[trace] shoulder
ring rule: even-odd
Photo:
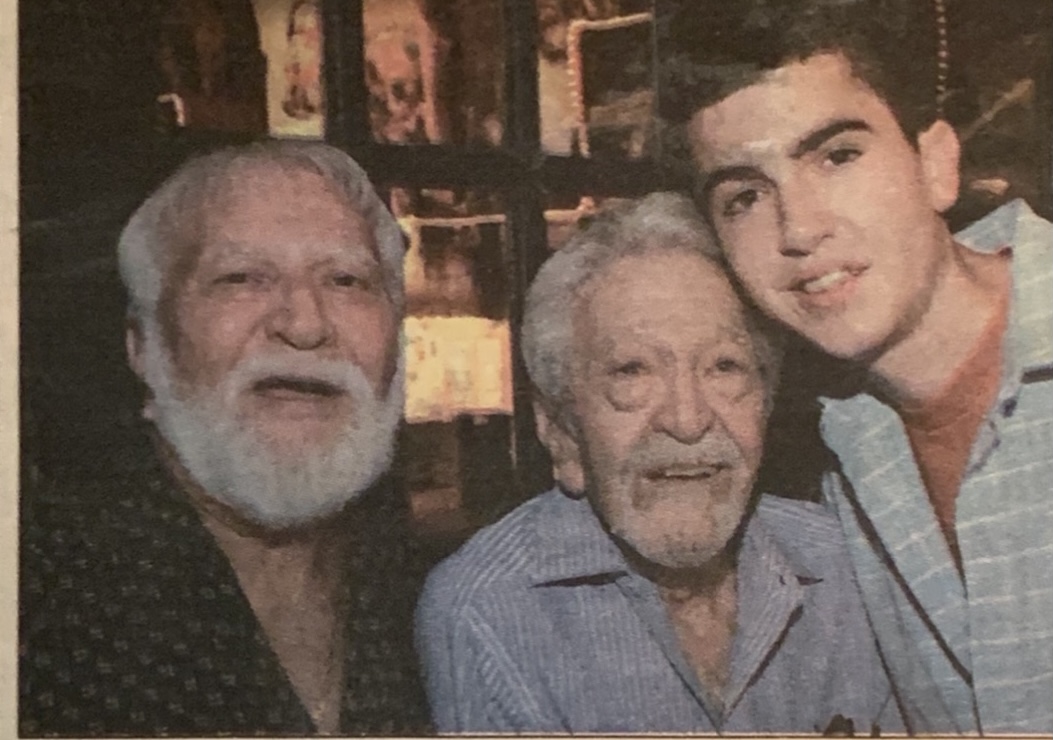
[[[102,619],[100,604],[109,612],[136,604],[148,606],[166,593],[180,593],[200,566],[210,566],[212,554],[207,534],[190,505],[161,477],[139,473],[117,476],[62,475],[29,487],[23,493],[20,539],[20,607],[26,617],[24,636],[64,622],[68,614],[83,615],[76,623],[88,627]]]
[[[1011,245],[1015,252],[1036,253],[1048,255],[1053,248],[1053,224],[1034,213],[1024,200],[1016,199],[999,207],[955,234],[955,240],[977,251],[992,251]]]
[[[49,557],[60,558],[66,553],[89,558],[92,552],[136,547],[145,544],[152,547],[160,532],[172,532],[198,526],[189,503],[176,496],[159,470],[145,469],[112,470],[108,475],[63,471],[27,485],[21,492],[21,535],[24,548],[30,556],[37,546],[44,546]]]
[[[481,530],[456,552],[434,568],[428,576],[421,600],[421,610],[440,610],[448,615],[492,597],[496,593],[506,594],[531,587],[536,570],[538,533],[556,518],[563,496],[557,489],[539,495],[519,506],[497,522]]]

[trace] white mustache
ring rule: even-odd
[[[236,395],[277,379],[283,379],[331,391],[333,395],[344,393],[353,395],[364,390],[363,383],[372,395],[376,395],[359,366],[351,361],[289,355],[252,355],[241,362],[227,374],[223,384],[228,393]]]

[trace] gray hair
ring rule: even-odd
[[[574,352],[574,316],[590,283],[623,258],[659,251],[675,251],[698,255],[727,273],[726,261],[690,199],[678,194],[661,192],[604,211],[584,230],[579,232],[543,264],[528,291],[521,334],[521,346],[528,374],[543,406],[563,425],[574,423],[565,414],[570,401],[570,386]],[[780,348],[768,322],[746,304],[747,321],[768,390],[769,402],[773,393],[780,360]]]
[[[363,169],[343,151],[319,142],[287,141],[267,141],[228,148],[192,159],[166,180],[134,213],[122,232],[118,242],[118,259],[121,278],[129,294],[129,316],[145,323],[153,323],[165,289],[165,280],[175,262],[185,257],[187,248],[203,237],[204,214],[239,176],[266,168],[316,174],[345,198],[350,206],[365,219],[375,238],[386,292],[400,314],[404,305],[403,271],[404,247],[403,235],[397,223],[377,194]]]

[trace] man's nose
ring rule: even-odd
[[[329,343],[333,337],[333,329],[324,300],[318,288],[310,285],[290,283],[282,286],[278,303],[273,309],[269,318],[268,333],[271,337],[296,349],[305,350],[317,349]]]
[[[713,411],[706,399],[702,381],[696,373],[683,371],[669,381],[664,399],[655,416],[655,424],[658,430],[664,432],[680,442],[686,444],[697,442],[705,435],[712,425],[714,417]]]
[[[823,193],[817,184],[806,180],[798,180],[780,188],[779,201],[779,217],[782,237],[780,247],[780,253],[785,256],[802,257],[813,254],[825,240],[833,234],[833,218]]]

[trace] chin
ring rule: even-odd
[[[726,548],[738,529],[746,508],[729,502],[713,506],[695,501],[693,506],[687,503],[658,502],[645,513],[635,509],[620,521],[611,521],[611,532],[631,547],[640,557],[656,565],[672,569],[700,569],[706,567],[725,552]]]
[[[341,441],[341,433],[351,425],[352,419],[342,419],[325,423],[282,423],[252,422],[244,423],[243,429],[273,456],[273,460],[293,463],[331,450]]]
[[[880,334],[869,327],[856,323],[840,322],[839,325],[827,328],[821,327],[790,327],[794,332],[799,334],[825,354],[840,360],[852,362],[869,362],[879,353],[882,345]]]
[[[176,391],[166,357],[159,341],[147,342],[146,379],[154,394],[155,418],[159,432],[172,447],[184,468],[208,496],[236,511],[246,519],[272,530],[295,528],[331,517],[368,490],[390,466],[403,403],[402,388],[403,368],[401,361],[386,397],[379,399],[362,371],[355,366],[348,367],[345,382],[352,402],[348,412],[282,419],[255,409],[252,413],[229,402],[240,387],[235,376],[229,376],[226,386],[186,396]]]

